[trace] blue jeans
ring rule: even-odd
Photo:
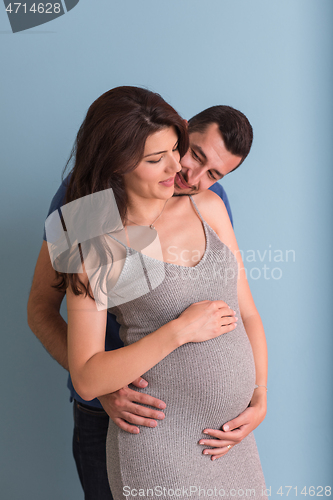
[[[104,410],[91,407],[82,404],[74,400],[73,406],[74,418],[73,453],[79,476],[84,491],[84,495],[85,500],[113,500],[108,481],[106,465],[106,440],[109,418]]]

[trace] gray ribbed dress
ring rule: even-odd
[[[114,500],[136,496],[146,498],[191,498],[195,500],[207,497],[243,497],[261,498],[265,483],[254,437],[252,433],[234,447],[224,456],[214,461],[202,453],[204,446],[198,444],[200,438],[210,438],[201,432],[206,428],[220,429],[224,423],[240,414],[249,404],[255,386],[255,369],[251,346],[243,325],[238,307],[237,290],[237,262],[234,256],[213,230],[202,218],[191,196],[190,198],[203,224],[206,238],[206,248],[203,257],[195,267],[186,267],[164,262],[165,278],[161,284],[149,292],[131,301],[108,309],[115,314],[120,325],[120,336],[126,345],[133,343],[177,317],[192,303],[204,300],[223,300],[236,311],[239,319],[236,329],[217,338],[199,343],[188,343],[178,348],[142,376],[149,382],[148,388],[140,390],[166,402],[165,419],[159,422],[156,428],[141,427],[138,436],[121,430],[110,420],[107,441],[107,464],[109,481]],[[136,258],[127,260],[119,279],[122,285],[134,281],[137,271]],[[152,276],[152,269],[155,259],[140,255],[142,264],[149,262],[150,266],[148,281]],[[126,247],[128,257],[138,252]]]

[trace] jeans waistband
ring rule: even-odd
[[[102,408],[100,408],[93,406],[88,405],[78,401],[74,399],[74,403],[77,405],[81,406],[86,409],[100,412],[104,412],[105,414],[105,410]]]

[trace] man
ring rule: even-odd
[[[75,391],[69,378],[68,386],[74,401],[74,422],[73,451],[79,475],[85,494],[86,499],[103,500],[112,498],[107,480],[105,460],[105,442],[109,416],[123,430],[134,434],[140,432],[138,425],[156,427],[164,417],[162,410],[166,407],[164,402],[127,387],[89,402],[83,400]],[[221,185],[215,183],[240,165],[249,153],[252,142],[252,128],[245,116],[235,109],[225,106],[214,106],[193,117],[189,122],[190,148],[181,161],[182,171],[177,174],[175,181],[175,195],[185,195],[192,194],[208,189],[215,191],[224,201],[232,222],[231,210],[226,194]],[[68,371],[67,348],[67,326],[59,311],[64,294],[51,287],[56,276],[50,261],[46,241],[44,241],[38,259],[28,304],[28,318],[29,326],[48,351],[64,368]],[[221,456],[228,452],[227,443],[237,444],[260,424],[266,413],[266,392],[259,390],[254,392],[250,406],[235,419],[223,425],[223,430],[217,431],[215,438],[221,441]],[[122,346],[115,317],[108,313],[105,350],[115,349]],[[65,179],[52,201],[49,213],[63,205],[67,179]],[[138,387],[146,387],[148,383],[141,378],[132,383]]]

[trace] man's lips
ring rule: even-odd
[[[184,180],[181,174],[178,172],[176,175],[175,180],[178,187],[182,189],[192,189],[192,186],[188,185]]]

